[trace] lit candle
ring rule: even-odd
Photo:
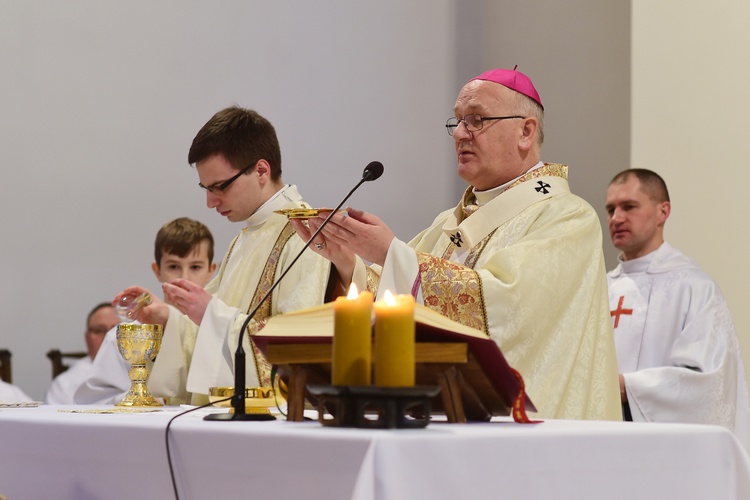
[[[410,387],[415,385],[415,322],[414,318],[415,300],[411,295],[398,295],[394,297],[389,290],[385,290],[383,299],[375,302],[375,385],[383,387]]]
[[[373,294],[365,290],[358,294],[356,286],[352,283],[348,293],[347,297],[338,297],[334,304],[335,321],[334,326],[332,370],[332,382],[333,386],[362,385],[371,385],[372,316]]]

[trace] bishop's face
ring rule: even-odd
[[[663,241],[663,226],[669,214],[669,202],[659,202],[653,199],[641,189],[640,181],[635,175],[631,175],[624,183],[614,183],[608,187],[606,199],[606,208],[608,215],[610,236],[615,247],[621,251],[624,260],[629,260],[643,256],[659,248]]]
[[[458,163],[458,175],[478,190],[487,190],[501,185],[524,173],[527,169],[519,157],[518,143],[522,137],[525,120],[521,119],[483,121],[481,130],[470,132],[463,121],[455,128],[453,136]],[[513,92],[500,84],[479,80],[475,80],[466,84],[460,92],[454,107],[454,116],[459,119],[469,114],[476,113],[484,117],[520,115],[514,105]]]

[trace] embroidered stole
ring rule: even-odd
[[[281,254],[286,244],[295,232],[291,225],[287,223],[280,233],[266,262],[253,297],[247,310],[247,315],[255,308],[266,294],[274,283]],[[251,327],[256,332],[264,326],[266,319],[272,315],[272,296],[259,307],[254,319],[257,325],[249,325],[247,334],[253,353],[258,379],[262,387],[271,387],[271,368],[265,357],[252,340],[252,334]]]
[[[567,166],[559,164],[546,164],[540,168],[523,175],[487,205],[502,206],[501,211],[494,208],[499,216],[490,218],[468,218],[477,209],[469,207],[474,196],[469,187],[460,205],[446,223],[443,229],[449,234],[450,242],[440,258],[418,250],[419,273],[413,292],[421,285],[425,305],[458,322],[482,331],[488,335],[485,301],[480,277],[474,268],[486,246],[499,227],[536,202],[568,191],[567,182]],[[471,246],[463,265],[449,260],[456,248],[467,243]],[[525,182],[543,178],[522,191],[511,189]],[[477,236],[482,237],[479,242],[474,241]]]

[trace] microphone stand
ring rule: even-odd
[[[205,416],[203,420],[234,421],[254,421],[275,420],[274,415],[264,414],[246,414],[245,403],[246,381],[245,375],[246,365],[246,356],[243,346],[243,339],[245,330],[261,306],[265,302],[285,276],[298,260],[306,249],[311,245],[315,238],[350,197],[364,182],[375,180],[381,176],[383,172],[382,163],[375,161],[368,164],[364,170],[362,178],[329,215],[311,236],[297,255],[271,286],[266,293],[248,315],[240,330],[238,347],[235,352],[235,391],[231,401],[234,413],[216,413]]]

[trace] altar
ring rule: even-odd
[[[205,409],[175,418],[168,433],[176,488],[180,499],[238,498],[395,500],[400,499],[514,498],[535,499],[750,499],[750,459],[732,434],[719,426],[552,420],[537,424],[519,424],[505,417],[484,423],[453,424],[432,422],[424,429],[370,430],[321,426],[317,421],[223,422],[204,421]],[[172,406],[148,413],[96,413],[113,407],[44,406],[0,409],[0,494],[10,499],[176,499],[165,447],[165,430],[170,419],[184,410]]]

